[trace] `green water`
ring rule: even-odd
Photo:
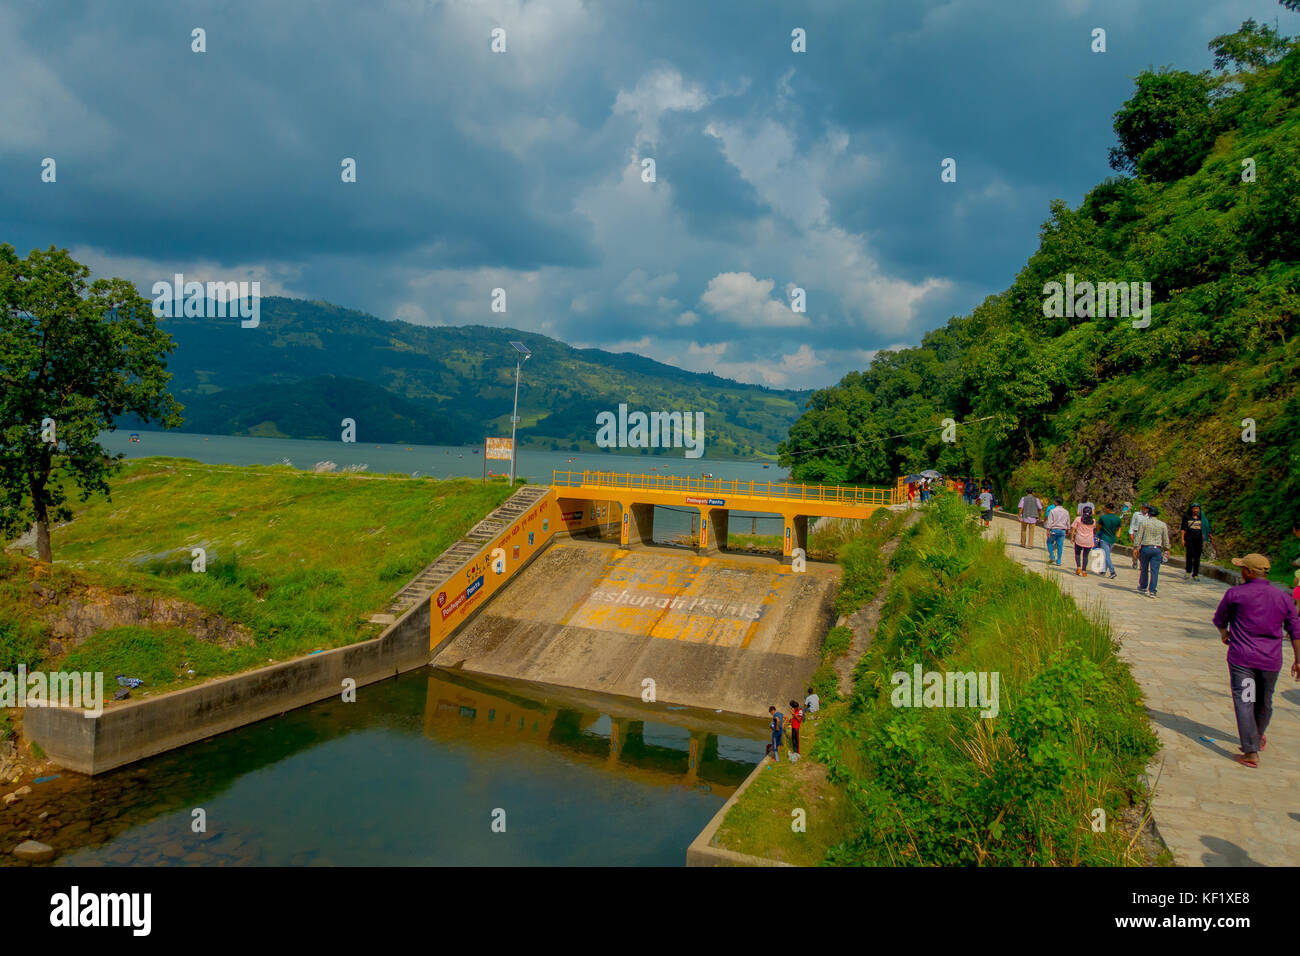
[[[31,827],[34,837],[58,848],[60,865],[683,865],[687,846],[764,753],[763,722],[599,698],[557,699],[539,691],[424,669],[358,690],[357,702],[325,701],[90,780],[69,775],[37,787],[1,828]],[[194,832],[197,809],[205,814],[206,832]]]

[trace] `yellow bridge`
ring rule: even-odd
[[[652,540],[654,506],[697,509],[700,515],[695,543],[700,553],[710,553],[726,546],[729,514],[732,510],[776,514],[784,519],[783,554],[788,561],[796,549],[807,550],[808,517],[866,518],[877,509],[899,503],[899,488],[865,488],[793,483],[556,470],[552,482],[566,527],[597,526],[619,520],[621,544],[628,546]]]

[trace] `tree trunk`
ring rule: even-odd
[[[30,483],[30,491],[34,513],[38,556],[38,560],[45,563],[52,563],[52,552],[50,538],[50,532],[45,497],[45,487],[44,482],[39,484],[33,478]]]
[[[43,518],[36,521],[38,560],[45,563],[52,563],[52,554],[49,527],[48,521]]]

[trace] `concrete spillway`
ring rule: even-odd
[[[703,556],[667,547],[625,549],[599,541],[559,539],[518,574],[433,658],[433,663],[465,671],[641,698],[647,679],[653,680],[657,700],[765,717],[769,703],[783,707],[791,697],[801,700],[819,658],[821,640],[832,621],[831,605],[840,573],[837,566],[812,563],[800,574],[768,557],[722,554]]]

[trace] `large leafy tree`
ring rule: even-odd
[[[1169,182],[1197,171],[1212,146],[1217,132],[1211,97],[1217,83],[1207,74],[1163,69],[1158,72],[1144,71],[1137,77],[1137,91],[1114,116],[1114,130],[1121,145],[1110,150],[1110,165],[1118,171],[1137,174],[1158,182]]]
[[[117,465],[96,440],[103,430],[112,429],[116,418],[128,414],[169,427],[179,425],[181,408],[167,392],[166,356],[175,348],[170,336],[156,326],[149,302],[129,282],[118,278],[89,281],[89,269],[60,249],[34,250],[23,260],[10,244],[0,244],[0,532],[9,537],[35,524],[39,559],[51,562],[50,522],[72,518],[66,499],[69,484],[75,485],[83,501],[98,492],[109,494],[108,479]]]

